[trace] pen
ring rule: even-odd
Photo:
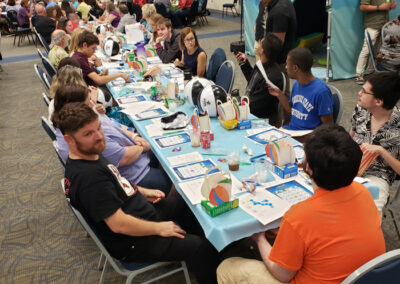
[[[211,156],[226,156],[226,154],[220,153],[201,153],[202,155]]]
[[[167,132],[162,134],[162,136],[166,136],[167,135],[181,133],[185,131],[183,130],[179,130],[177,131]]]

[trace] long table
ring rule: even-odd
[[[207,238],[215,247],[219,251],[234,241],[250,236],[255,233],[278,227],[281,220],[277,220],[264,226],[256,219],[245,212],[240,207],[216,217],[211,217],[202,209],[200,204],[192,205],[192,204],[179,186],[180,180],[174,173],[170,164],[167,158],[172,156],[194,152],[199,152],[205,159],[209,158],[213,160],[224,172],[229,170],[227,163],[219,162],[217,158],[228,158],[224,156],[209,156],[204,154],[214,154],[216,149],[222,149],[228,153],[235,151],[240,151],[242,156],[247,156],[242,150],[243,143],[252,150],[255,156],[265,153],[265,147],[255,143],[246,138],[247,134],[245,130],[227,130],[223,128],[219,121],[215,118],[211,118],[211,129],[214,134],[214,138],[209,149],[193,148],[190,143],[179,145],[181,149],[178,153],[171,150],[176,147],[171,147],[162,149],[158,147],[153,138],[149,136],[146,130],[146,125],[153,123],[151,120],[145,120],[139,121],[132,119],[132,121],[140,135],[149,141],[153,152],[174,184],[177,190],[197,218],[204,231]],[[237,179],[241,180],[254,174],[254,169],[252,165],[240,165],[239,171],[231,172]],[[189,117],[193,112],[193,108],[186,103],[182,106],[178,107],[176,111],[184,111]],[[110,84],[109,88],[115,99],[119,98],[119,95]],[[295,140],[292,139],[294,144],[301,144]],[[143,94],[148,96],[150,94]]]

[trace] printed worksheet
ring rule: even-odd
[[[259,144],[265,145],[271,141],[283,138],[288,136],[287,134],[277,129],[273,128],[266,130],[253,135],[247,136],[247,138]]]
[[[133,96],[121,97],[117,99],[118,104],[121,105],[127,104],[136,103],[144,101],[146,101],[146,97],[142,95],[135,95]]]
[[[156,143],[160,148],[164,148],[176,146],[182,144],[191,142],[189,134],[185,132],[181,133],[172,135],[154,138],[154,140]]]
[[[174,167],[172,168],[177,177],[181,180],[184,181],[203,177],[206,171],[211,168],[216,166],[216,164],[211,160],[207,159],[199,162],[191,163]],[[219,169],[216,169],[209,172],[211,174],[219,171]]]
[[[280,183],[273,186],[268,187],[267,190],[280,198],[285,200],[291,204],[292,205],[307,199],[313,195],[313,191],[312,193],[306,186],[302,184],[298,181],[293,179],[294,180],[286,180]]]
[[[182,183],[179,183],[179,186],[189,200],[193,205],[198,204],[204,199],[201,193],[201,188],[204,181],[204,178],[199,178],[201,179],[197,179],[190,181]]]
[[[282,217],[285,212],[289,209],[291,205],[285,200],[279,198],[273,194],[264,189],[258,188],[252,193],[248,193],[243,195],[239,197],[239,206],[247,213],[255,218],[259,221],[264,225],[266,225]]]
[[[172,166],[174,166],[186,164],[190,163],[199,162],[203,160],[203,158],[201,154],[197,152],[190,152],[192,153],[187,153],[170,157],[167,158],[167,159],[171,165]]]

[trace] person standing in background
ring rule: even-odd
[[[364,28],[369,34],[373,45],[376,45],[377,41],[379,42],[380,33],[381,29],[385,23],[389,21],[389,11],[396,8],[397,6],[396,0],[391,3],[386,3],[386,0],[360,0],[360,9],[364,14]],[[363,76],[369,54],[369,51],[366,38],[364,38],[364,42],[358,60],[356,68],[356,77],[355,82],[360,85],[366,83]],[[373,73],[373,68],[372,63],[370,60],[368,64],[368,69],[365,74]]]

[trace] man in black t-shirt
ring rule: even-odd
[[[185,260],[189,269],[196,277],[199,283],[216,283],[217,252],[212,246],[202,235],[202,230],[194,217],[181,198],[175,197],[166,198],[163,192],[139,187],[129,182],[118,172],[117,168],[100,155],[105,147],[105,139],[98,116],[86,105],[82,103],[69,103],[63,107],[54,119],[57,126],[62,132],[70,150],[68,159],[66,163],[65,178],[66,195],[70,198],[71,205],[81,212],[85,219],[92,224],[95,230],[112,256],[123,261],[136,261],[140,262]],[[178,221],[179,226],[170,220]]]
[[[297,24],[296,21],[296,15],[294,7],[290,0],[263,0],[263,2],[267,7],[268,11],[268,15],[265,32],[269,32],[273,33],[278,36],[281,40],[283,44],[282,52],[278,58],[277,62],[281,68],[281,72],[285,73],[286,79],[286,86],[285,95],[289,100],[290,94],[290,81],[286,72],[285,66],[287,55],[291,49],[293,49],[295,44]],[[280,116],[283,121],[283,125],[290,123],[290,115],[286,113],[280,104]]]
[[[56,21],[48,17],[47,18],[46,10],[44,6],[38,3],[35,7],[36,15],[31,18],[31,22],[32,24],[36,29],[38,33],[42,35],[46,42],[49,44],[51,43],[51,36],[52,32],[56,29]]]

